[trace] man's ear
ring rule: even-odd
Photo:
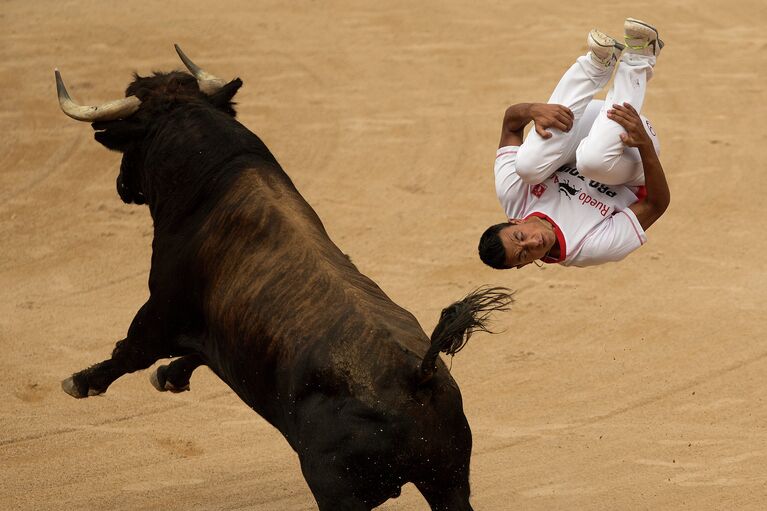
[[[238,77],[222,87],[214,93],[208,96],[210,102],[217,108],[223,110],[233,116],[237,115],[233,107],[235,104],[231,101],[243,83]]]
[[[532,261],[527,262],[513,267],[515,269],[520,269],[527,265],[532,264]]]
[[[144,127],[137,123],[126,120],[118,120],[116,121],[99,121],[92,123],[92,127],[96,132],[94,136],[97,141],[109,149],[114,151],[125,152],[130,145],[144,136]]]

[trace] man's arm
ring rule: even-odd
[[[645,179],[645,186],[647,194],[644,200],[633,204],[629,207],[636,216],[645,231],[663,215],[670,203],[670,193],[662,166],[653,146],[652,141],[644,128],[643,122],[636,110],[627,102],[622,105],[613,104],[613,109],[608,111],[608,117],[622,126],[627,131],[620,137],[627,146],[638,148],[641,157]]]
[[[535,121],[535,129],[542,138],[547,139],[553,135],[547,129],[554,128],[567,132],[572,128],[574,116],[570,109],[562,105],[537,103],[519,103],[511,106],[505,111],[499,147],[518,146],[522,144],[525,126],[531,122]]]

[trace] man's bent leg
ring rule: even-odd
[[[576,148],[580,142],[589,132],[592,124],[584,119],[584,112],[596,93],[600,91],[610,79],[613,67],[599,66],[588,54],[578,58],[560,80],[547,103],[560,104],[570,108],[574,116],[573,125],[569,133],[551,129],[552,137],[544,139],[531,129],[519,151],[516,166],[517,172],[527,182],[541,182],[564,164],[574,161]]]
[[[626,131],[616,122],[607,118],[607,111],[614,104],[630,103],[638,112],[642,108],[647,84],[653,73],[655,57],[626,53],[623,57],[616,73],[614,83],[608,94],[604,104],[587,137],[580,141],[576,154],[578,171],[587,178],[609,185],[625,184],[640,185],[644,183],[642,164],[637,151],[625,146],[619,136]],[[645,127],[652,139],[657,153],[659,149],[658,138],[644,117]]]

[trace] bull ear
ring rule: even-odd
[[[238,77],[225,85],[209,96],[209,101],[217,108],[229,113],[230,115],[235,116],[234,103],[231,101],[243,83]]]
[[[144,129],[140,124],[125,120],[117,121],[102,121],[92,123],[92,127],[96,132],[94,136],[97,141],[109,149],[114,151],[125,152],[131,144],[141,139],[144,134]]]

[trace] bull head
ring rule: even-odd
[[[110,101],[101,105],[89,106],[80,105],[72,100],[65,86],[59,70],[55,68],[55,74],[59,103],[63,112],[73,119],[86,122],[107,121],[128,118],[140,108],[141,100],[135,96],[130,96],[121,99]],[[205,71],[190,60],[177,44],[173,44],[177,53],[184,64],[197,80],[200,91],[208,95],[214,94],[225,85],[225,81]]]
[[[142,155],[141,143],[157,111],[164,111],[163,107],[156,109],[157,103],[191,100],[202,98],[210,105],[231,115],[235,115],[231,99],[243,83],[238,79],[228,83],[202,69],[189,59],[179,46],[174,45],[178,55],[193,77],[181,72],[159,73],[143,78],[137,75],[127,90],[124,98],[93,106],[79,105],[71,99],[58,69],[55,73],[59,103],[63,112],[73,119],[92,123],[96,140],[109,149],[122,152],[123,157],[117,181],[117,190],[124,203],[144,204],[148,202],[149,187],[143,172],[144,159]]]

